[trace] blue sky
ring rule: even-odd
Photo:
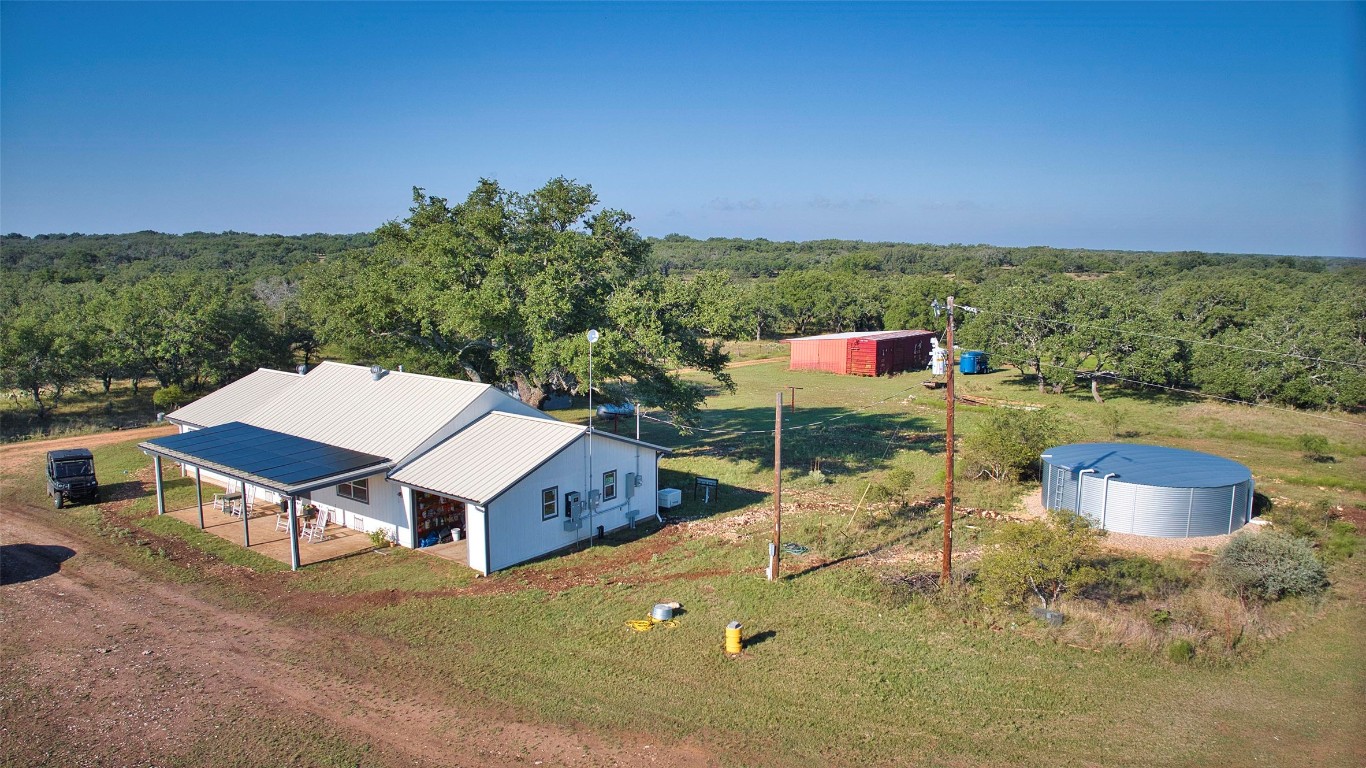
[[[605,205],[632,212],[641,233],[808,239],[820,238],[1366,256],[1366,51],[1366,4],[684,4],[69,4],[2,2],[0,6],[0,230],[7,232],[247,231],[284,233],[365,231],[406,213],[412,185],[459,200],[484,176],[525,192],[560,174],[593,185]]]

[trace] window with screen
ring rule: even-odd
[[[354,500],[363,503],[368,504],[369,499],[368,486],[368,478],[359,479],[339,484],[337,487],[337,494],[341,497]]]
[[[542,516],[543,520],[549,520],[558,516],[558,486],[542,490]]]

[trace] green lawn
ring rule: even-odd
[[[938,532],[923,511],[855,508],[871,484],[884,484],[896,469],[908,497],[942,492],[944,398],[920,386],[920,373],[878,380],[789,371],[781,363],[735,368],[736,393],[714,392],[696,430],[688,434],[647,421],[642,437],[677,449],[663,464],[665,483],[685,488],[696,475],[722,478],[721,502],[707,507],[689,499],[683,515],[714,518],[771,507],[773,394],[785,385],[799,386],[796,414],[785,414],[789,497],[788,537],[812,547],[809,556],[785,558],[785,580],[771,584],[762,579],[768,522],[761,513],[732,536],[687,536],[675,528],[511,569],[476,584],[467,568],[409,551],[367,555],[267,577],[340,597],[400,592],[406,597],[345,603],[350,609],[289,617],[384,640],[385,654],[331,659],[457,701],[483,697],[536,719],[609,733],[648,730],[671,740],[694,740],[732,765],[1072,765],[1145,766],[1362,764],[1366,674],[1359,655],[1366,570],[1359,556],[1334,568],[1335,590],[1321,602],[1297,604],[1301,628],[1236,660],[1198,658],[1180,665],[1142,652],[1073,648],[1022,616],[991,619],[892,589],[882,580],[889,568],[862,559],[811,569],[822,560],[896,544],[933,550]],[[1364,448],[1361,436],[1296,414],[1121,393],[1098,405],[1086,393],[1040,396],[1010,372],[960,379],[968,392],[1060,409],[1082,438],[1139,440],[1216,452],[1249,464],[1261,490],[1283,504],[1322,501],[1363,505]],[[623,625],[666,599],[685,605],[677,627],[637,634]],[[148,461],[126,444],[98,452],[99,470],[113,481]],[[230,556],[174,526],[145,521],[147,501],[129,510],[130,522],[185,540],[218,558]],[[1308,462],[1294,446],[1302,431],[1328,435],[1335,463]],[[740,659],[722,655],[723,627],[741,621],[749,644]],[[962,407],[959,430],[970,430],[986,408]],[[1000,489],[968,482],[966,493],[985,499]],[[568,587],[552,586],[575,572],[597,575]],[[169,483],[171,494],[186,494],[186,480]],[[187,575],[212,585],[215,576],[195,571]],[[813,466],[830,482],[812,479]]]

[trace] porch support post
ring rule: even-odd
[[[162,472],[162,465],[160,455],[153,454],[154,468],[154,474],[157,503],[157,515],[163,515],[166,513]]]
[[[196,495],[198,510],[198,516],[199,526],[202,531],[205,528],[201,470],[199,466],[194,466]]]
[[[291,563],[291,571],[297,571],[301,566],[298,522],[297,517],[297,497],[288,497],[288,524],[290,541]]]
[[[249,512],[247,504],[247,485],[244,480],[241,483],[241,498],[243,527],[244,543],[244,547],[250,548],[249,531]]]
[[[418,546],[416,526],[415,492],[411,487],[401,486],[402,502],[404,506],[407,523],[407,532],[406,541],[394,543],[405,545],[415,550]]]

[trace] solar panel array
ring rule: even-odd
[[[238,422],[229,423],[147,441],[142,445],[168,452],[206,466],[215,466],[262,480],[266,486],[281,489],[293,488],[312,482],[374,467],[378,473],[392,463],[384,457],[329,445],[320,442]]]

